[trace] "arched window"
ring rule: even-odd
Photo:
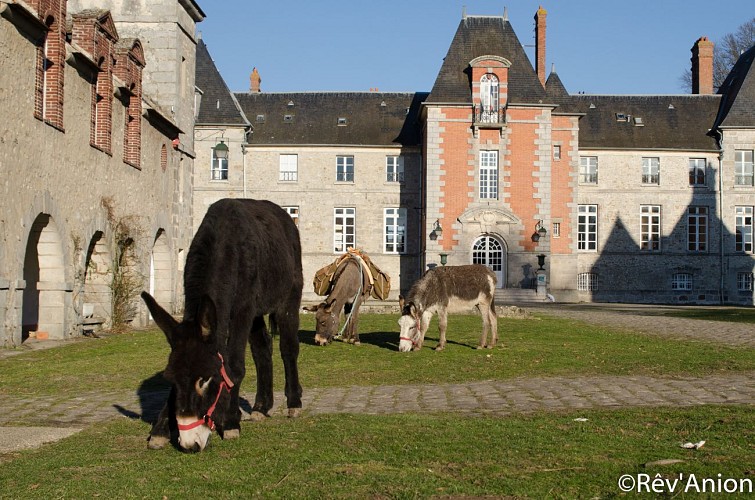
[[[499,82],[497,77],[493,74],[487,73],[480,78],[480,91],[481,111],[480,122],[494,123],[498,122],[499,97]]]

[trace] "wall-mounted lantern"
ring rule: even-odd
[[[445,266],[447,263],[448,254],[446,253],[440,253],[440,259],[441,265]]]
[[[229,149],[222,139],[220,141],[213,149],[215,157],[219,159],[227,159],[228,155]]]
[[[430,239],[434,241],[441,237],[442,235],[443,230],[441,225],[440,224],[439,220],[436,220],[433,225],[433,227],[429,235]]]
[[[543,223],[543,220],[539,220],[535,227],[535,231],[531,237],[532,241],[537,243],[540,239],[545,237],[547,235],[547,231]]]
[[[546,255],[544,254],[540,254],[537,256],[538,260],[539,270],[544,270],[544,266]]]

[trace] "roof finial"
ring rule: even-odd
[[[506,21],[508,21],[508,7],[506,6],[504,6],[503,16],[503,20]]]
[[[465,20],[466,20],[467,16],[466,9],[466,5],[463,5],[462,10],[462,19]]]
[[[552,63],[551,69],[551,73],[554,74],[556,73],[555,63]]]

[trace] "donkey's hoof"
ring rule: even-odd
[[[288,410],[288,414],[289,418],[298,418],[301,414],[302,409],[300,408],[289,408]]]
[[[444,350],[445,346],[439,345],[435,347],[435,351],[440,351]]]
[[[169,438],[162,436],[150,436],[148,442],[148,448],[155,450],[164,448],[169,442]]]
[[[240,435],[240,430],[238,429],[231,429],[223,431],[223,437],[222,435],[223,440],[239,439]]]
[[[487,347],[484,345],[480,345],[475,348],[478,350],[484,349]]]
[[[353,344],[356,346],[360,346],[361,344],[361,342],[357,340],[358,341],[354,341]]]
[[[253,410],[249,415],[249,420],[257,422],[265,420],[268,416],[259,411]]]

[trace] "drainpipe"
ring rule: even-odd
[[[723,142],[723,135],[720,130],[715,130],[717,140],[719,147],[718,162],[718,188],[719,192],[718,196],[719,232],[720,247],[719,251],[720,255],[720,265],[719,301],[722,306],[724,303],[724,293],[725,281],[724,258],[725,244],[724,240],[723,203],[724,190],[723,189],[723,157],[724,153]]]
[[[246,167],[246,163],[247,143],[241,143],[242,159],[242,168],[243,198],[247,198],[247,182]]]

